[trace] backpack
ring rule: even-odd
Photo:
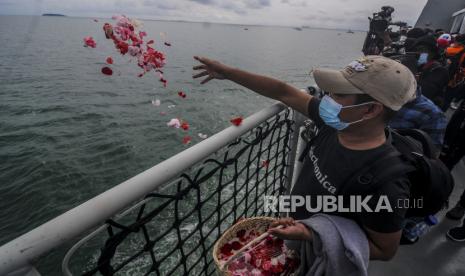
[[[341,195],[366,195],[371,194],[386,183],[406,175],[411,183],[410,190],[409,207],[406,213],[406,217],[424,217],[435,214],[448,205],[448,199],[454,187],[454,182],[451,174],[448,168],[437,158],[438,152],[430,138],[425,132],[415,129],[410,129],[394,130],[387,127],[386,131],[392,138],[392,146],[385,152],[374,158],[369,163],[362,166],[363,169],[352,174],[341,188]],[[314,139],[311,139],[298,161],[302,161],[307,155]],[[422,206],[412,206],[414,202],[418,203],[421,198]]]

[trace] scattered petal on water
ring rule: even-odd
[[[152,105],[155,106],[160,106],[161,102],[159,99],[155,99],[157,100],[152,100]]]
[[[187,94],[186,96],[185,92],[181,91],[179,91],[178,94],[180,97],[185,98],[186,98]]]
[[[191,141],[193,139],[189,136],[185,136],[183,139],[183,144],[189,144]]]
[[[204,139],[208,138],[208,135],[207,134],[199,133],[198,132],[198,136],[202,139]]]
[[[106,63],[109,64],[113,64],[113,60],[112,57],[107,57],[106,59]]]
[[[176,128],[180,128],[181,126],[181,122],[178,120],[180,119],[174,118],[170,120],[167,124],[167,126]]]
[[[187,131],[189,128],[189,124],[186,122],[182,122],[181,127],[183,130]]]
[[[171,43],[167,42],[164,42],[164,45],[169,46],[171,46]]]

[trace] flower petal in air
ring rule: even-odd
[[[233,125],[238,126],[240,126],[242,124],[243,118],[241,117],[237,117],[230,120],[230,121]]]
[[[96,47],[96,43],[92,37],[90,36],[88,36],[83,39],[84,43],[84,46],[87,47],[95,48]]]
[[[112,57],[107,57],[106,59],[106,63],[109,64],[113,64],[113,60]]]
[[[160,82],[162,82],[164,87],[168,87],[167,86],[168,81],[166,79],[162,78],[160,78]]]
[[[186,98],[187,95],[182,91],[179,91],[178,94],[180,97],[185,98]]]
[[[101,70],[102,73],[106,75],[112,75],[113,73],[112,69],[108,67],[103,67]]]

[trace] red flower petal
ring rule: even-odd
[[[241,117],[237,117],[230,120],[230,121],[233,125],[238,126],[240,126],[242,124],[243,118]]]
[[[182,91],[179,91],[178,94],[180,97],[185,98],[186,98],[186,94]]]
[[[113,60],[112,57],[107,57],[106,59],[106,63],[111,64],[113,64]]]
[[[102,73],[106,75],[112,75],[113,73],[112,69],[108,67],[103,67],[101,70]]]
[[[185,136],[183,139],[183,144],[189,144],[191,141],[193,139],[189,136]]]
[[[244,237],[244,236],[246,233],[246,231],[242,229],[243,230],[239,230],[236,234],[236,237],[240,238]]]
[[[242,244],[239,242],[238,241],[234,241],[231,245],[232,249],[237,251],[238,250],[242,248]]]
[[[103,29],[105,33],[106,38],[108,39],[113,38],[113,28],[111,24],[107,23],[105,23],[103,27]]]
[[[116,46],[118,50],[119,50],[122,55],[125,55],[128,51],[129,45],[125,42],[123,41],[119,41]]]
[[[187,122],[183,122],[181,125],[181,127],[182,129],[187,131],[189,128],[189,124]]]
[[[261,163],[262,167],[266,168],[269,167],[269,160],[262,160],[262,165]]]
[[[162,82],[165,88],[166,86],[167,88],[167,80],[163,78],[160,78],[160,82]]]
[[[221,253],[227,255],[225,254],[231,252],[232,248],[230,244],[228,243],[224,244],[220,249],[220,251]]]
[[[271,268],[272,266],[270,261],[265,261],[264,263],[263,261],[262,268],[264,271],[268,271],[272,269]]]
[[[150,40],[145,44],[153,44],[154,42],[154,40]]]
[[[88,36],[83,39],[84,43],[84,46],[89,47],[95,48],[96,47],[96,43],[93,38],[94,37]]]
[[[265,245],[267,245],[269,247],[273,245],[273,238],[271,236],[267,236],[265,241]]]

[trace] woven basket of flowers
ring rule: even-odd
[[[219,275],[226,276],[243,276],[247,275],[260,276],[258,275],[271,276],[298,275],[297,272],[300,262],[296,253],[285,246],[283,240],[268,234],[267,231],[271,224],[276,219],[269,217],[254,217],[240,220],[225,232],[216,243],[213,249],[213,258]]]

